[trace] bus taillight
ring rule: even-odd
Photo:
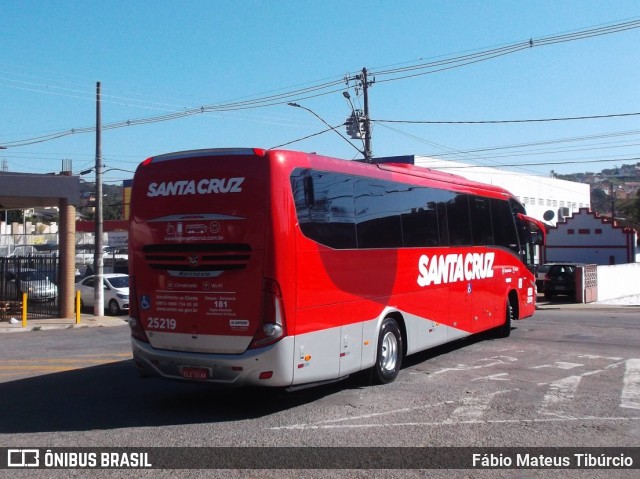
[[[263,290],[260,323],[253,339],[248,349],[250,349],[267,346],[276,342],[286,335],[286,329],[283,302],[279,285],[276,281],[265,278],[263,282]]]
[[[145,332],[142,327],[141,322],[138,318],[130,317],[129,320],[129,324],[131,331],[131,336],[141,341],[148,343],[149,340]]]
[[[137,301],[136,285],[134,276],[130,276],[130,299],[130,311],[129,324],[132,336],[133,337],[148,344],[149,340],[142,326],[139,316],[139,311]]]

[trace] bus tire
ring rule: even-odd
[[[505,320],[504,324],[497,328],[496,332],[497,332],[496,336],[499,338],[506,338],[510,336],[511,332],[511,327],[513,319],[513,307],[510,300],[507,300],[505,315]]]
[[[386,317],[381,326],[377,344],[377,351],[376,362],[374,368],[374,382],[377,384],[386,384],[395,380],[400,370],[402,361],[403,349],[402,335],[396,320],[391,317]]]

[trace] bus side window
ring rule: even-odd
[[[310,175],[304,177],[304,190],[305,204],[310,207],[313,207],[315,204],[315,195],[313,179],[314,178]]]
[[[472,245],[470,212],[469,207],[469,198],[467,194],[456,194],[453,199],[447,201],[447,214],[449,230],[449,240],[451,246],[468,246]]]
[[[336,173],[315,171],[306,169],[298,169],[291,174],[291,182],[297,216],[301,231],[307,238],[329,247],[337,249],[348,249],[356,247],[356,239],[354,209],[353,180],[347,175]]]

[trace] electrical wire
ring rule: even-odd
[[[498,124],[548,122],[571,121],[582,120],[603,119],[625,117],[636,116],[640,115],[640,112],[636,112],[632,113],[624,113],[608,114],[584,116],[564,117],[558,117],[535,119],[503,120],[487,120],[465,121],[452,121],[430,120],[397,120],[371,119],[372,122],[385,123],[425,124]]]
[[[579,40],[640,28],[640,20],[632,20],[624,22],[557,35],[553,35],[514,43],[509,45],[478,52],[412,66],[370,72],[371,75],[382,76],[397,75],[392,78],[376,81],[381,82],[395,81],[415,76],[420,76],[487,60],[517,52],[529,48]],[[315,85],[253,99],[208,105],[156,116],[122,121],[104,125],[102,129],[106,130],[147,124],[174,120],[208,112],[224,112],[256,108],[261,108],[284,104],[293,101],[299,101],[339,92],[343,89],[332,88],[343,84],[344,78],[329,80]],[[96,127],[83,127],[51,133],[47,135],[2,143],[4,147],[12,147],[25,146],[49,141],[76,134],[94,132]],[[347,77],[347,81],[358,79],[360,74]],[[509,120],[503,122],[522,122],[517,120]]]
[[[564,34],[552,35],[535,39],[517,42],[490,49],[410,66],[381,70],[371,70],[370,74],[377,77],[395,75],[393,78],[379,80],[375,82],[388,82],[430,74],[488,60],[535,47],[575,41],[640,28],[640,20],[635,19],[629,21],[576,31]]]

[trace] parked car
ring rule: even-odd
[[[536,286],[539,293],[542,293],[544,290],[544,281],[545,277],[549,270],[552,265],[557,263],[546,263],[539,266],[536,272]]]
[[[22,268],[14,271],[8,271],[5,276],[5,286],[7,294],[17,300],[21,299],[22,293],[27,293],[28,300],[33,301],[55,301],[58,294],[58,290],[56,284],[52,282],[48,275],[44,272],[31,268]]]
[[[543,286],[545,298],[550,299],[554,296],[560,294],[575,297],[576,289],[576,264],[558,264],[551,264],[544,278],[544,282]]]
[[[129,276],[125,274],[103,274],[104,302],[104,308],[112,315],[117,315],[129,310]],[[94,274],[86,277],[78,282],[75,289],[80,292],[81,302],[81,307],[94,307],[94,300],[96,277]]]

